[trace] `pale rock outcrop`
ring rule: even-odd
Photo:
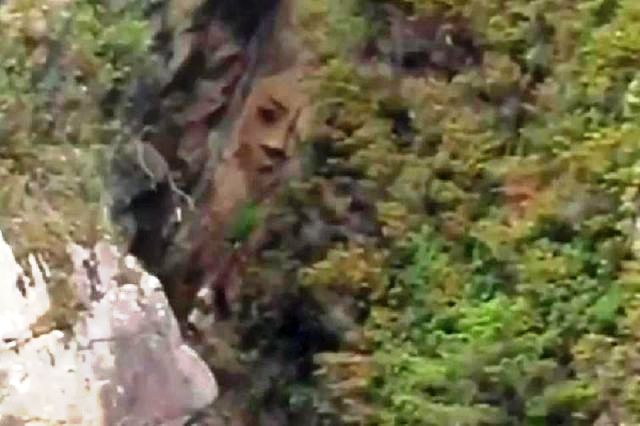
[[[210,404],[218,395],[216,382],[207,365],[182,340],[177,323],[157,279],[143,271],[132,258],[120,256],[115,248],[106,243],[98,243],[92,251],[73,244],[68,251],[73,263],[73,273],[69,278],[81,305],[76,323],[68,330],[53,329],[45,334],[35,335],[30,328],[51,308],[46,284],[47,266],[36,256],[29,256],[30,272],[28,276],[16,262],[11,250],[0,234],[0,424],[49,425],[53,424],[100,425],[181,425],[188,416]]]

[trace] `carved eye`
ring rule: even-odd
[[[278,113],[275,109],[262,106],[258,108],[258,115],[261,121],[265,123],[266,124],[272,124],[277,121],[278,117]]]
[[[268,124],[273,124],[281,119],[282,116],[286,114],[287,110],[287,107],[275,99],[270,97],[269,105],[262,105],[257,108],[258,116],[263,123]]]

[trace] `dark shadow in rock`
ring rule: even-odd
[[[215,19],[221,21],[228,25],[236,37],[246,42],[253,36],[255,32],[265,20],[265,18],[273,14],[276,10],[280,0],[246,0],[242,1],[232,0],[209,0],[202,5],[198,12],[195,13],[194,23],[194,27],[197,28],[205,24],[208,20]]]

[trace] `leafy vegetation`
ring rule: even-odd
[[[9,236],[20,256],[30,250],[37,250],[55,261],[62,254],[60,248],[69,238],[82,243],[107,225],[101,209],[104,195],[102,179],[108,152],[106,148],[126,134],[120,122],[104,117],[104,100],[110,91],[123,84],[144,65],[149,35],[140,5],[129,4],[119,10],[94,1],[45,1],[15,0],[0,6],[1,33],[0,53],[5,59],[0,67],[0,130],[2,137],[0,148],[0,177],[3,183],[0,193],[0,226]]]
[[[638,209],[640,176],[640,83],[639,64],[640,4],[635,0],[299,0],[296,18],[305,46],[317,54],[318,65],[311,79],[316,118],[303,145],[304,175],[286,187],[269,207],[246,204],[226,234],[229,240],[241,245],[258,229],[266,235],[245,274],[235,326],[240,330],[230,357],[280,370],[252,393],[258,403],[279,403],[289,408],[293,424],[310,424],[312,411],[318,424],[433,425],[640,424],[640,383],[636,373],[640,319],[640,254]],[[118,121],[105,116],[101,98],[144,68],[149,36],[140,10],[128,3],[119,11],[89,0],[41,2],[18,0],[0,7],[2,63],[0,67],[0,180],[0,226],[24,252],[36,249],[52,258],[60,255],[59,244],[69,238],[81,241],[102,225],[102,167],[108,146],[126,133]]]
[[[54,307],[42,324],[64,327],[75,314],[74,296],[65,283],[69,265],[64,248],[69,241],[92,244],[99,236],[111,231],[103,211],[105,198],[103,178],[109,153],[108,147],[127,134],[121,123],[104,115],[104,103],[109,91],[121,86],[144,66],[148,41],[148,31],[139,6],[128,5],[119,10],[95,1],[14,0],[0,4],[0,55],[3,59],[0,69],[0,218],[0,228],[13,247],[18,259],[25,262],[27,253],[38,253],[50,266],[50,291]]]
[[[543,0],[477,1],[412,0],[393,4],[396,15],[417,16],[413,30],[404,23],[408,39],[394,47],[389,28],[397,17],[383,14],[393,2],[302,2],[300,22],[313,22],[306,41],[322,53],[322,66],[316,81],[316,134],[308,139],[308,175],[283,203],[296,209],[320,207],[322,220],[309,214],[296,220],[342,224],[335,243],[325,239],[303,252],[281,245],[293,265],[302,261],[299,283],[333,311],[349,303],[359,308],[346,310],[353,323],[343,329],[340,349],[317,356],[318,378],[334,408],[320,407],[335,413],[346,423],[390,425],[575,424],[634,424],[640,422],[637,381],[632,366],[637,358],[635,325],[638,317],[637,166],[638,139],[638,3],[632,0],[560,2]],[[353,192],[339,195],[346,179],[352,187],[367,188],[368,202],[375,207],[376,235],[348,228],[349,206],[359,197]],[[428,22],[443,31],[445,65],[431,57],[416,65],[407,44],[427,41],[426,56],[438,47],[438,35],[429,35]],[[463,65],[453,65],[457,35],[471,33],[474,42]],[[331,188],[332,196],[318,197],[318,188]],[[374,44],[391,47],[370,52]]]

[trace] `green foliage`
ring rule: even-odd
[[[109,147],[117,138],[126,137],[126,132],[120,122],[104,117],[102,101],[110,90],[117,89],[145,66],[149,35],[146,23],[142,17],[142,3],[129,4],[119,10],[95,1],[44,1],[16,0],[3,3],[0,7],[0,54],[5,59],[0,66],[0,177],[3,183],[0,193],[0,227],[8,236],[20,255],[32,250],[38,250],[49,255],[51,261],[64,256],[63,246],[69,238],[79,242],[90,242],[98,229],[106,230],[102,204],[104,195],[102,177],[109,154]]]
[[[640,45],[640,4],[635,0],[301,0],[295,12],[304,43],[316,54],[319,66],[313,76],[316,123],[308,133],[305,177],[286,190],[267,216],[252,202],[241,207],[226,236],[234,243],[244,243],[257,226],[265,226],[272,240],[257,251],[241,294],[244,307],[239,325],[256,345],[246,351],[274,362],[289,361],[273,387],[294,413],[304,416],[313,408],[332,423],[394,425],[640,424],[640,381],[637,376],[640,317],[640,253],[638,211],[640,172],[640,78],[637,71]],[[127,134],[121,123],[104,117],[100,99],[145,69],[149,30],[135,1],[118,10],[92,0],[52,1],[17,0],[0,5],[0,53],[5,60],[0,67],[0,226],[22,254],[36,249],[56,261],[66,240],[87,241],[102,224],[102,170],[111,144]],[[444,72],[431,64],[408,71],[389,59],[404,47],[389,35],[391,23],[378,18],[391,3],[410,14],[428,16],[428,28],[413,31],[444,33],[445,46],[457,45],[456,35],[469,32],[474,42],[468,59]],[[169,19],[175,27],[194,10],[195,2],[172,2]],[[317,370],[313,379],[305,375],[312,354]],[[379,52],[364,54],[371,41],[379,41]],[[256,399],[266,399],[268,385],[256,391]]]
[[[329,247],[303,272],[303,282],[323,300],[329,300],[327,288],[365,304],[368,314],[359,320],[360,339],[344,338],[342,352],[319,358],[320,374],[344,423],[394,425],[571,424],[640,423],[639,385],[630,365],[638,360],[636,345],[639,305],[637,299],[640,265],[638,238],[638,62],[639,3],[632,0],[533,1],[527,0],[491,1],[415,0],[359,3],[357,8],[335,9],[344,17],[329,19],[327,11],[315,15],[327,28],[312,30],[316,39],[341,37],[342,43],[325,44],[317,90],[319,133],[325,155],[314,173],[329,184],[339,176],[353,177],[370,189],[381,235],[373,239],[347,237],[350,243]],[[472,31],[483,59],[445,78],[427,67],[409,76],[379,64],[356,64],[351,51],[342,50],[350,36],[340,30],[342,22],[356,22],[368,14],[368,5],[398,3],[417,14],[460,19]],[[358,289],[374,281],[382,288],[363,299]],[[383,37],[379,21],[372,20],[369,35]],[[399,122],[409,130],[398,132]],[[409,118],[400,122],[398,112]]]
[[[445,242],[428,227],[410,237],[399,252],[405,266],[391,272],[395,286],[389,297],[395,313],[390,322],[387,307],[374,308],[369,325],[375,349],[374,357],[378,373],[371,378],[371,391],[374,399],[382,408],[376,411],[375,424],[425,424],[423,419],[434,419],[432,424],[517,424],[542,420],[552,413],[571,412],[576,423],[582,415],[586,415],[597,395],[590,383],[567,380],[564,366],[550,355],[558,343],[557,329],[567,325],[564,320],[553,328],[534,299],[524,294],[510,296],[501,291],[490,297],[478,297],[475,281],[486,278],[487,266],[468,268],[462,262],[458,263]],[[582,312],[578,306],[570,308],[578,315]],[[450,276],[464,270],[464,276]],[[511,408],[504,412],[507,400]]]
[[[260,213],[259,206],[253,202],[247,202],[246,204],[240,207],[228,229],[227,239],[235,243],[241,243],[247,240],[258,225],[260,218]]]
[[[360,15],[364,0],[329,0],[325,1],[309,0],[302,0],[296,10],[296,19],[303,30],[302,34],[306,42],[313,46],[317,53],[331,57],[337,52],[347,53],[362,42],[373,29],[365,16]]]

